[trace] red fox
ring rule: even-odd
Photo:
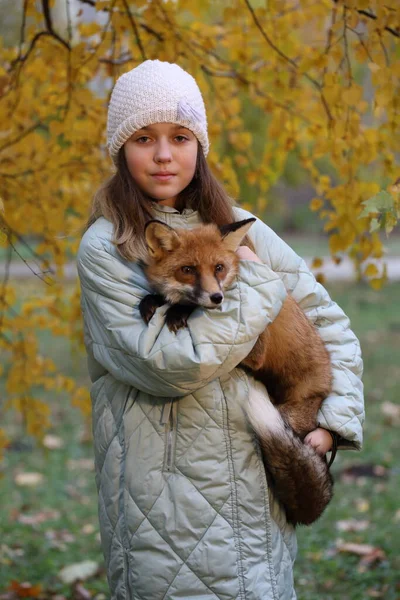
[[[265,385],[271,397],[271,403],[254,389],[243,408],[249,422],[259,439],[268,481],[285,510],[288,521],[293,524],[310,524],[319,517],[333,496],[333,482],[325,459],[321,458],[313,448],[303,443],[304,437],[317,427],[317,413],[323,400],[331,391],[332,379],[329,353],[317,331],[292,297],[288,295],[279,314],[260,336],[252,350],[240,366],[250,369],[254,377]],[[148,323],[157,308],[167,302],[170,306],[166,312],[166,322],[170,330],[174,332],[187,325],[187,319],[196,307],[217,308],[223,302],[225,289],[232,283],[238,272],[239,260],[236,251],[255,219],[250,219],[219,227],[213,224],[202,225],[192,230],[174,229],[159,221],[153,220],[146,224],[145,235],[149,256],[142,268],[156,293],[146,296],[139,305],[142,318]]]

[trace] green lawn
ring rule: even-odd
[[[296,585],[299,600],[363,600],[370,598],[398,599],[400,592],[398,577],[400,570],[400,536],[394,532],[399,529],[399,436],[394,423],[386,420],[382,412],[382,402],[386,401],[399,404],[400,370],[400,313],[398,309],[400,284],[393,284],[381,292],[375,292],[364,286],[337,284],[329,287],[331,294],[351,318],[353,327],[360,338],[364,354],[367,413],[363,453],[340,452],[332,469],[336,480],[334,500],[320,520],[311,527],[298,529],[299,553],[295,571]],[[1,507],[0,516],[0,594],[9,586],[11,581],[41,583],[48,594],[62,594],[73,599],[72,591],[58,580],[57,574],[65,565],[90,559],[101,564],[102,558],[99,547],[95,483],[91,465],[92,451],[90,442],[82,443],[84,429],[79,412],[70,406],[67,395],[40,394],[53,406],[54,424],[51,433],[63,439],[63,449],[41,450],[26,436],[14,413],[8,412],[5,424],[13,444],[6,454],[0,486]],[[69,349],[64,340],[43,335],[41,339],[42,351],[56,360],[66,374],[75,376],[83,384],[88,382],[84,357]],[[364,568],[360,563],[360,557],[353,553],[337,552],[338,539],[343,541],[371,545],[381,550],[380,560]],[[343,478],[342,470],[352,465],[377,465],[385,468],[386,477],[358,477],[352,480]],[[108,594],[104,570],[84,583],[91,594]],[[16,476],[24,471],[43,474],[43,482],[35,487],[24,487],[16,483]],[[337,521],[367,521],[363,531],[338,531]],[[40,515],[48,520],[34,524],[26,524],[26,517]],[[0,381],[0,397],[7,398],[4,381]],[[21,282],[21,295],[29,293],[29,288]]]

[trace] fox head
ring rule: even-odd
[[[154,220],[147,222],[145,229],[145,236],[148,252],[148,257],[144,270],[149,281],[155,290],[171,304],[193,304],[209,308],[215,308],[221,304],[224,298],[224,290],[230,285],[237,273],[239,261],[236,251],[247,232],[256,219],[252,218],[219,227],[214,224],[202,225],[191,230],[183,229],[174,229],[160,221]]]

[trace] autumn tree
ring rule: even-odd
[[[50,421],[49,409],[41,399],[40,389],[69,392],[74,403],[90,414],[88,390],[56,370],[53,360],[39,354],[37,332],[42,329],[72,339],[82,348],[79,288],[67,299],[61,280],[65,263],[76,252],[94,189],[112,172],[105,146],[106,105],[113,84],[118,76],[148,58],[177,62],[197,79],[207,105],[211,150],[208,158],[214,172],[242,204],[263,216],[271,187],[281,178],[289,153],[308,174],[317,192],[309,207],[321,217],[321,226],[329,235],[330,252],[338,261],[345,252],[376,288],[385,281],[385,269],[373,261],[383,256],[380,228],[392,229],[399,214],[396,161],[400,148],[400,5],[398,0],[322,0],[216,1],[168,0],[22,0],[15,43],[4,35],[0,66],[0,180],[2,245],[7,249],[6,274],[0,290],[0,347],[3,359],[1,369],[6,380],[7,406],[22,413],[28,432],[41,439]],[[41,242],[31,253],[42,295],[15,308],[16,296],[7,269],[16,242],[34,234]],[[252,204],[243,192],[251,186]],[[256,125],[249,129],[249,114]]]

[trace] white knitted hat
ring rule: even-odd
[[[156,60],[146,60],[135,68],[119,77],[113,89],[108,109],[107,136],[107,146],[111,157],[116,164],[118,151],[134,132],[150,124],[169,122],[181,125],[191,130],[199,141],[203,149],[204,155],[207,155],[209,148],[206,113],[202,96],[195,79],[178,65]]]

